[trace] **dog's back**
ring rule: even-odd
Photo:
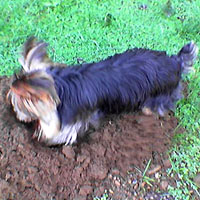
[[[182,48],[178,55],[168,56],[164,52],[142,49],[137,49],[129,50],[121,54],[117,54],[97,63],[84,64],[80,66],[70,67],[60,70],[53,68],[47,71],[57,80],[58,85],[62,82],[60,79],[68,83],[65,93],[63,98],[69,98],[68,105],[71,108],[75,107],[75,111],[77,106],[87,112],[91,108],[97,107],[107,112],[118,112],[128,110],[141,109],[147,99],[160,95],[166,95],[170,96],[178,87],[180,88],[179,84],[182,72],[188,67],[188,63],[193,62],[197,53],[193,48],[197,47],[192,43]],[[187,49],[190,45],[190,50],[186,53],[185,49]],[[152,108],[155,112],[157,108]],[[158,105],[154,105],[154,107],[158,107]]]

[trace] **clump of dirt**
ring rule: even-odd
[[[177,120],[172,116],[168,116],[160,119],[156,116],[146,116],[141,113],[134,113],[115,116],[109,116],[98,130],[92,133],[79,143],[73,146],[47,147],[32,138],[33,130],[32,126],[21,123],[17,121],[14,114],[11,110],[10,106],[6,104],[5,97],[9,87],[9,79],[1,77],[0,80],[0,174],[0,199],[34,199],[47,200],[45,199],[65,200],[92,199],[93,196],[102,194],[107,189],[114,200],[148,198],[157,193],[137,193],[138,189],[138,180],[141,180],[141,173],[145,168],[150,158],[153,166],[158,166],[165,167],[166,155],[174,129],[177,125]]]

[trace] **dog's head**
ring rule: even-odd
[[[41,135],[44,141],[50,139],[59,133],[60,129],[60,122],[57,111],[57,107],[60,102],[59,98],[56,91],[54,82],[51,76],[50,77],[47,73],[40,70],[40,71],[31,72],[27,74],[24,74],[14,80],[7,95],[7,99],[11,104],[16,114],[16,116],[20,121],[29,122],[37,120],[38,122],[38,127],[36,130],[35,135],[39,137],[39,139]]]
[[[9,90],[7,96],[7,101],[10,102],[16,114],[16,116],[20,121],[29,122],[37,120],[38,122],[38,131],[41,131],[41,126],[46,127],[46,128],[51,127],[45,132],[50,132],[50,135],[54,135],[58,133],[60,129],[60,124],[57,113],[57,107],[60,102],[59,96],[57,94],[54,81],[52,77],[46,72],[46,68],[50,66],[54,66],[54,64],[48,57],[46,52],[46,48],[47,44],[43,42],[37,42],[35,38],[31,37],[24,45],[22,55],[19,60],[22,66],[22,69],[20,73],[14,76]]]
[[[44,121],[48,121],[48,113],[55,111],[60,101],[56,91],[53,79],[46,73],[42,71],[34,71],[36,72],[31,72],[27,74],[24,74],[14,80],[7,95],[7,98],[11,103],[15,112],[16,112],[17,118],[21,121],[29,122],[38,119],[40,119]]]

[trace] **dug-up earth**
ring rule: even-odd
[[[167,187],[175,183],[168,178],[165,171],[171,166],[166,153],[169,148],[174,129],[177,125],[177,121],[174,117],[169,115],[164,118],[160,119],[156,116],[146,116],[141,113],[134,113],[117,116],[111,116],[105,120],[99,130],[91,132],[84,140],[73,146],[48,147],[41,144],[36,140],[32,138],[33,130],[33,126],[24,124],[17,121],[10,107],[6,102],[5,96],[9,86],[9,79],[2,77],[0,79],[0,199],[5,200],[90,200],[97,196],[99,197],[106,191],[112,200],[145,200],[152,199],[159,200],[164,199],[169,200],[173,198],[167,194]],[[145,169],[150,164],[145,174]]]

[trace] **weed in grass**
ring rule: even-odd
[[[111,200],[108,195],[106,190],[105,193],[101,196],[103,197],[96,197],[92,199],[94,200]]]
[[[152,186],[151,182],[154,182],[154,179],[151,178],[147,176],[146,177],[146,173],[149,168],[151,163],[151,158],[148,162],[142,175],[142,182],[144,182],[149,185]]]

